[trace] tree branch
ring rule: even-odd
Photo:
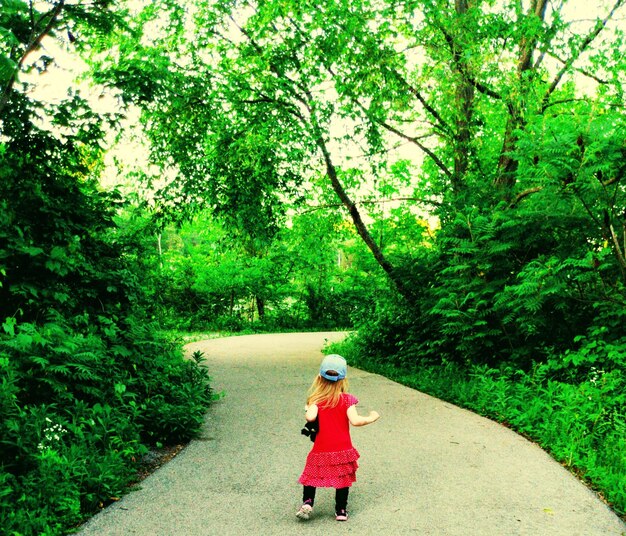
[[[259,98],[251,99],[245,99],[241,101],[242,103],[253,104],[274,104],[278,105],[294,116],[302,122],[302,123],[307,124],[305,117],[300,112],[291,102],[285,101],[278,99],[271,98],[262,94],[261,93]]]
[[[420,91],[409,83],[401,74],[396,71],[392,71],[392,75],[405,86],[408,90],[436,120],[440,128],[448,134],[453,136],[453,130],[438,112],[425,100]]]
[[[9,79],[0,97],[0,114],[7,103],[17,77],[27,57],[40,46],[41,42],[45,36],[49,34],[63,9],[66,0],[61,0],[47,13],[41,16],[35,24],[32,23],[33,17],[32,3],[30,4],[31,12],[31,34],[25,50],[17,63],[12,76]],[[41,31],[37,31],[37,26],[48,17],[50,17],[45,27]]]
[[[609,20],[611,20],[616,11],[623,5],[626,0],[617,0],[608,15],[602,20],[598,22],[593,30],[585,37],[576,53],[566,61],[560,71],[555,76],[543,97],[541,111],[545,111],[551,96],[558,86],[562,78],[575,62],[602,31],[606,26]]]
[[[621,248],[620,244],[613,227],[612,223],[609,223],[608,228],[613,243],[615,248],[615,252],[620,266],[623,278],[626,279],[626,260],[624,256],[624,253]]]
[[[575,68],[576,71],[582,74],[587,77],[592,79],[600,84],[605,85],[611,83],[607,80],[602,79],[586,70],[582,68]],[[568,63],[552,51],[547,53],[553,58],[563,64]]]
[[[556,101],[551,102],[545,107],[543,111],[547,110],[547,108],[561,104],[563,104],[573,102],[584,102],[588,101],[586,99],[576,98],[571,98],[569,99],[564,99]]]
[[[435,163],[444,173],[447,177],[452,178],[452,173],[443,162],[432,150],[425,146],[420,142],[418,137],[412,137],[405,134],[391,125],[384,121],[379,119],[373,118],[372,120],[387,130],[408,141],[416,145],[432,159]]]
[[[426,200],[414,197],[396,197],[398,198],[393,198],[381,200],[362,200],[354,205],[365,205],[367,204],[372,205],[393,202],[408,201],[412,201],[436,207],[440,207],[441,203],[437,201]],[[330,208],[336,208],[344,206],[341,202],[336,204],[328,204],[309,206],[308,209],[298,213],[300,214],[307,214],[319,210]]]
[[[536,187],[530,188],[519,193],[511,203],[510,202],[509,208],[512,208],[516,206],[519,202],[520,201],[526,197],[534,193],[536,193],[544,189],[541,185]]]
[[[619,181],[620,180],[620,176],[616,176],[609,179],[606,181],[602,182],[602,185],[605,187],[613,184]]]
[[[541,65],[546,54],[547,53],[553,39],[557,32],[557,21],[553,21],[553,23],[548,33],[549,37],[543,44],[541,52],[534,64],[533,68],[536,72]],[[566,0],[562,0],[557,7],[553,8],[553,12],[557,13],[561,12],[563,7]]]
[[[452,178],[452,174],[441,160],[435,155],[433,151],[429,149],[420,142],[418,137],[412,137],[407,135],[380,119],[372,117],[368,109],[356,98],[352,95],[349,95],[350,100],[363,111],[370,120],[382,126],[389,131],[410,142],[416,145],[431,158],[440,169],[450,178]],[[325,65],[326,69],[333,78],[337,76],[331,66]]]
[[[523,191],[518,194],[517,195],[514,200],[510,203],[509,208],[513,208],[520,201],[526,197],[533,194],[543,190],[543,186],[536,186]],[[600,181],[601,185],[604,187],[614,184],[620,180],[620,176],[616,176],[611,178],[606,181]]]
[[[421,143],[419,137],[410,137],[381,119],[374,118],[365,107],[362,103],[353,97],[351,97],[352,102],[363,110],[367,117],[372,121],[378,124],[387,130],[408,141],[416,145],[431,158],[440,169],[451,179],[452,174],[441,160],[435,155],[433,151],[428,148]]]

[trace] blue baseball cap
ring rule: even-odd
[[[330,381],[336,381],[344,379],[347,374],[347,364],[345,359],[341,356],[337,354],[330,354],[325,357],[322,362],[320,368],[320,376]]]

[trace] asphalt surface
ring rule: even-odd
[[[334,521],[334,490],[318,489],[313,518],[303,522],[294,517],[301,500],[301,488],[297,481],[312,443],[301,434],[306,391],[318,370],[324,342],[341,338],[337,332],[246,336],[197,342],[187,348],[205,352],[216,389],[225,391],[225,396],[209,410],[202,436],[190,444],[176,457],[142,482],[141,490],[133,492],[95,516],[79,533],[85,535],[139,535],[162,536],[211,535],[230,536],[249,535],[264,536],[349,534],[364,535],[503,536],[626,536],[626,525],[585,486],[537,446],[496,423],[373,374],[349,368],[350,391],[360,399],[360,414],[376,408],[382,418],[372,425],[352,429],[353,442],[361,454],[360,467],[349,500],[349,521]]]

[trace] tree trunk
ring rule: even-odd
[[[513,155],[518,140],[517,132],[524,128],[523,111],[523,105],[528,87],[532,80],[530,73],[536,69],[533,65],[533,54],[536,48],[538,40],[536,35],[529,38],[522,34],[519,45],[519,55],[517,69],[517,79],[519,90],[519,95],[508,101],[507,105],[509,113],[505,129],[504,138],[498,165],[498,172],[493,185],[502,190],[507,201],[511,201],[511,193],[516,181],[516,174],[518,166],[518,161]],[[542,22],[544,19],[548,0],[532,0],[530,7],[525,17],[530,18],[539,18]]]
[[[162,235],[159,231],[156,236],[157,240],[157,248],[159,263],[159,268],[161,269],[163,268],[162,251]]]
[[[517,105],[509,105],[509,115],[505,130],[503,144],[500,154],[498,165],[498,172],[494,183],[497,188],[503,190],[505,199],[511,201],[511,192],[516,180],[516,172],[518,167],[518,163],[517,159],[513,157],[512,153],[515,149],[517,141],[517,136],[516,131],[523,126],[520,117],[520,112]]]
[[[468,169],[470,144],[472,136],[471,131],[471,124],[474,108],[473,108],[475,89],[470,77],[470,67],[464,53],[465,46],[463,42],[467,37],[465,19],[468,9],[471,5],[471,1],[465,0],[455,0],[455,8],[457,19],[457,24],[452,42],[452,51],[454,58],[454,70],[457,76],[457,85],[455,95],[456,115],[454,145],[454,169],[452,183],[454,193],[459,194],[466,188],[465,176]]]
[[[329,151],[324,141],[321,136],[317,139],[317,143],[323,153],[327,175],[335,192],[348,211],[354,224],[358,234],[365,243],[372,253],[377,262],[389,277],[396,288],[401,295],[410,302],[412,301],[411,294],[398,274],[395,268],[387,259],[372,237],[364,223],[357,207],[347,194],[338,178],[336,169],[333,163]]]
[[[256,296],[256,304],[257,308],[258,316],[260,320],[263,320],[265,316],[265,301],[262,297]]]

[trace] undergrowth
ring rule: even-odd
[[[197,352],[190,361],[184,359],[179,345],[154,336],[154,328],[128,320],[122,332],[105,323],[102,332],[93,323],[88,333],[81,332],[58,317],[40,326],[27,323],[4,325],[10,332],[0,338],[0,533],[15,536],[65,534],[95,512],[129,491],[129,485],[136,480],[141,459],[151,448],[187,442],[199,433],[207,407],[214,398],[207,369],[201,365],[202,356]]]

